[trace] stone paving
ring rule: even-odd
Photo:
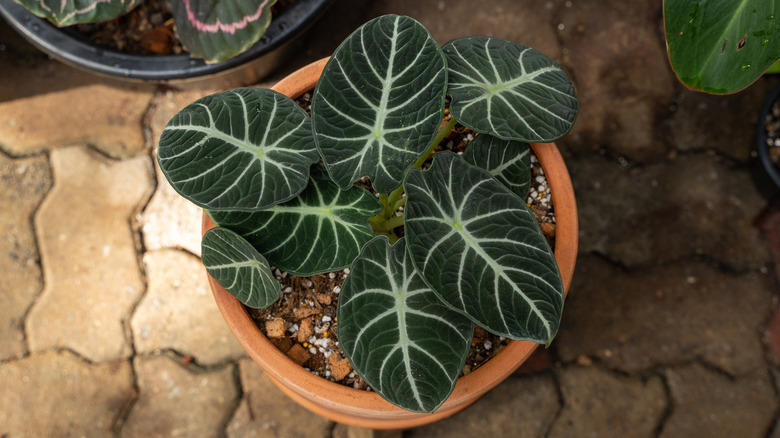
[[[764,97],[780,80],[766,76],[740,94],[717,97],[687,91],[673,78],[665,55],[660,1],[578,0],[499,0],[490,2],[398,0],[394,2],[337,2],[303,42],[301,54],[259,85],[269,85],[296,68],[330,53],[340,40],[368,18],[390,12],[413,16],[425,24],[439,42],[470,34],[490,34],[530,44],[556,58],[574,79],[582,108],[572,134],[559,143],[573,178],[580,214],[580,254],[560,333],[549,350],[541,350],[523,368],[468,409],[436,424],[405,431],[374,431],[335,424],[298,407],[279,391],[234,340],[218,312],[199,262],[200,211],[179,197],[162,178],[154,160],[154,146],[167,120],[189,101],[222,88],[214,84],[164,86],[125,83],[91,76],[46,58],[0,23],[0,282],[0,437],[312,437],[321,438],[522,436],[527,437],[780,437],[778,390],[780,374],[780,319],[777,315],[780,242],[766,241],[780,229],[776,205],[773,220],[755,221],[770,204],[752,178],[753,132]]]

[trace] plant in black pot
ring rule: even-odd
[[[321,14],[331,0],[295,0],[277,4],[277,0],[240,0],[225,2],[214,0],[87,0],[80,1],[38,0],[0,0],[0,12],[12,26],[34,44],[54,57],[69,63],[98,73],[141,80],[162,81],[194,78],[222,73],[261,57],[267,58],[266,63],[274,61],[272,53],[298,35]],[[95,43],[85,36],[82,28],[85,23],[109,23],[132,27],[139,23],[147,24],[153,17],[128,18],[140,10],[142,5],[149,5],[150,15],[170,15],[171,19],[162,19],[163,23],[156,23],[148,39],[159,41],[158,45],[173,46],[173,39],[178,40],[186,53],[146,56],[136,53],[129,53]],[[269,65],[261,70],[266,74],[270,69]],[[282,4],[281,12],[272,14]]]
[[[670,63],[679,80],[690,89],[715,94],[728,94],[737,92],[749,86],[766,72],[775,73],[780,72],[780,37],[780,13],[776,1],[754,0],[739,2],[724,0],[703,2],[699,0],[664,0],[664,16],[667,45]],[[754,173],[760,190],[769,196],[780,193],[780,172],[777,166],[777,158],[773,161],[772,157],[780,155],[780,142],[775,141],[778,116],[772,112],[780,91],[771,93],[761,113],[757,130],[757,146],[759,171]]]
[[[579,108],[570,79],[550,58],[522,44],[486,37],[461,38],[440,47],[423,26],[411,18],[391,15],[369,21],[342,43],[327,63],[312,96],[311,117],[292,99],[269,89],[241,88],[214,94],[194,102],[171,119],[161,136],[157,157],[167,179],[180,194],[206,210],[217,226],[204,234],[202,248],[203,264],[218,282],[249,307],[265,307],[279,298],[281,288],[270,267],[303,276],[351,268],[339,296],[336,328],[341,346],[355,369],[378,394],[399,407],[416,412],[434,412],[452,392],[470,347],[474,323],[507,338],[549,344],[557,332],[563,306],[564,288],[554,255],[526,202],[530,181],[529,142],[550,142],[569,132]],[[433,150],[457,122],[478,133],[463,155]],[[364,176],[377,196],[365,188]]]

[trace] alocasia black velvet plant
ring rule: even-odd
[[[337,332],[340,344],[358,374],[380,395],[402,408],[429,413],[440,407],[452,391],[470,347],[474,324],[505,337],[549,344],[558,330],[564,299],[562,280],[552,252],[525,202],[530,181],[528,142],[549,142],[568,133],[577,115],[577,102],[570,79],[551,59],[522,44],[486,37],[459,38],[440,47],[425,28],[412,18],[390,15],[367,22],[341,44],[326,65],[312,96],[311,117],[288,97],[267,89],[241,88],[214,94],[192,103],[171,119],[160,138],[158,159],[164,174],[178,192],[207,211],[217,226],[203,235],[202,260],[211,275],[247,306],[266,307],[280,296],[280,285],[270,270],[270,265],[294,275],[307,275],[351,268],[339,296]],[[478,133],[462,157],[450,152],[433,153],[435,146],[458,122]],[[367,175],[378,197],[354,183]],[[447,94],[451,119],[444,118]],[[421,167],[434,154],[427,170]],[[403,224],[403,238],[395,232]]]
[[[270,23],[271,17],[270,8],[277,0],[168,0],[175,20],[177,34],[183,45],[192,57],[203,58],[209,62],[217,62],[222,61],[245,51],[261,38]],[[131,11],[145,0],[14,0],[36,15],[47,19],[58,26],[66,26],[81,23],[99,22],[114,19]]]

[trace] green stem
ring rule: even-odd
[[[386,217],[392,217],[392,214],[398,209],[395,205],[401,198],[404,192],[404,188],[402,184],[396,189],[392,192],[390,194],[388,198],[388,205],[391,209],[391,214]]]
[[[388,207],[388,194],[382,193],[380,193],[378,198],[382,205],[386,208]]]
[[[390,245],[394,245],[399,239],[399,237],[393,232],[391,232],[388,237],[389,237],[389,241]]]
[[[426,153],[422,156],[414,163],[413,168],[421,168],[423,163],[432,155],[435,148],[446,136],[450,133],[457,123],[455,119],[451,117],[447,122],[438,132],[436,136],[426,152]]]
[[[400,226],[404,224],[404,216],[395,216],[390,218],[372,223],[372,227],[374,228],[375,232],[383,233],[392,231],[395,228]]]
[[[409,197],[403,197],[396,201],[394,205],[393,203],[393,210],[395,211],[399,209],[401,207],[405,205],[408,198]]]

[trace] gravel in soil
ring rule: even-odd
[[[348,269],[307,277],[299,277],[274,269],[275,275],[282,285],[282,296],[277,302],[265,309],[246,309],[261,330],[279,350],[314,374],[334,382],[358,389],[370,390],[367,384],[354,372],[339,346],[336,312],[339,294],[343,283],[349,273]],[[533,153],[531,158],[532,174],[532,188],[527,199],[527,204],[535,216],[550,245],[554,248],[555,220],[550,191],[543,170]],[[460,375],[468,374],[483,364],[505,347],[509,340],[490,333],[476,325],[468,357]],[[473,134],[467,129],[458,124],[451,134],[437,147],[437,151],[449,150],[462,154],[469,142],[473,139]],[[303,95],[298,103],[308,111],[310,95]],[[395,234],[403,236],[402,226]],[[365,187],[370,190],[370,186],[366,182]]]
[[[765,126],[767,134],[766,145],[767,145],[770,159],[775,166],[780,168],[780,101],[776,101],[773,105],[771,109],[768,113],[765,120]]]

